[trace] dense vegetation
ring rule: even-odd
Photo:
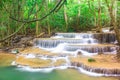
[[[93,28],[95,28],[99,30],[99,32],[101,32],[101,28],[104,27],[115,26],[115,28],[113,29],[118,29],[120,20],[120,1],[118,0],[0,0],[0,42],[4,42],[6,39],[9,44],[9,42],[14,36],[19,35],[32,35],[37,36],[41,33],[44,32],[49,35],[54,32],[80,32],[89,30]],[[120,40],[120,38],[117,39]]]

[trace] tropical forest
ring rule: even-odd
[[[0,0],[0,80],[120,80],[120,0]]]

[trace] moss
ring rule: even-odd
[[[90,58],[89,57],[88,62],[96,62],[96,60],[92,58]]]

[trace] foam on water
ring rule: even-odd
[[[108,77],[111,76],[109,77],[113,76],[116,77],[120,77],[120,74],[115,75],[117,74],[105,74],[103,75]]]
[[[67,43],[63,43],[59,44],[56,48],[53,48],[52,52],[55,53],[62,53],[60,52],[64,51],[65,47],[69,44]]]
[[[55,69],[61,69],[59,70],[67,69],[69,67],[67,66],[57,66],[59,67],[55,67]]]
[[[104,74],[92,72],[84,70],[83,68],[79,67],[80,68],[75,68],[78,69],[81,73],[91,76],[99,77],[98,76],[100,77],[103,76],[120,76],[120,74],[115,75],[117,74]]]
[[[85,56],[91,56],[99,54],[97,53],[90,53],[86,51],[79,49],[75,50],[77,51],[63,51],[63,53],[73,54],[72,55],[74,56],[72,57],[77,57],[78,53],[80,53]]]
[[[58,37],[62,38],[60,37],[65,38],[71,38],[80,39],[89,38],[93,38],[94,35],[93,34],[81,33],[56,33],[56,35],[52,37],[55,38],[60,38]]]
[[[48,68],[42,68],[44,69],[40,68],[35,69],[28,67],[30,66],[17,66],[20,67],[16,69],[22,71],[37,72],[49,73],[52,72],[54,69],[54,67]]]
[[[55,53],[59,53],[63,51],[64,49],[68,44],[69,43],[62,43],[58,44],[55,48],[44,48],[39,46],[35,46],[41,49]]]
[[[70,66],[63,65],[65,66],[58,66],[56,67],[52,66],[54,67],[42,68],[32,68],[28,66],[26,66],[18,65],[17,68],[18,66],[17,70],[24,71],[34,72],[38,72],[49,73],[56,69],[60,69],[61,70],[66,69]]]
[[[25,58],[35,58],[37,57],[33,54],[29,54],[25,55]]]
[[[35,68],[31,68],[28,66],[24,66],[18,65],[18,66],[17,70],[24,71],[34,72],[38,72],[49,73],[56,69],[60,69],[61,70],[71,68],[77,69],[78,70],[82,73],[87,75],[96,77],[105,76],[120,76],[120,74],[117,75],[113,74],[104,74],[98,73],[87,71],[80,67],[72,66],[63,66],[53,67],[55,66],[48,68],[39,68],[33,69]]]
[[[109,30],[103,30],[101,31],[105,33],[110,32]]]
[[[57,47],[53,48],[43,48],[39,47],[39,48],[49,51],[53,53],[58,53],[63,54],[61,53],[66,53],[74,55],[77,55],[78,52],[80,52],[84,55],[89,55],[87,56],[95,55],[98,53],[93,53],[93,54],[83,50],[79,49],[78,49],[75,51],[66,51],[66,47],[73,44],[68,43],[70,44],[66,43],[60,43]],[[81,43],[83,44],[81,45],[85,44],[85,45],[89,43]],[[82,44],[76,44],[76,45],[80,45]],[[92,43],[92,42],[90,43],[95,44],[97,43]],[[85,42],[86,42],[86,41],[85,40]],[[74,45],[75,45],[75,44],[74,44]]]
[[[91,56],[99,54],[97,53],[90,53],[86,51],[82,50],[79,50],[82,55],[87,56]]]
[[[16,66],[16,62],[14,61],[10,64],[14,66],[15,64]]]
[[[78,34],[76,36],[75,34],[75,39],[82,39],[89,38],[87,39],[93,38],[93,34],[80,34],[82,35]]]
[[[110,52],[104,52],[104,54],[117,54],[117,50]]]

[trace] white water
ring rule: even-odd
[[[81,39],[88,39],[86,38],[91,39],[93,39],[93,34],[85,34],[87,33],[79,34],[80,33],[76,34],[78,33],[74,34],[74,33],[70,35],[69,33],[69,36],[65,36],[67,37],[63,36],[68,34],[61,34],[59,33],[55,36],[50,37],[53,38],[57,39],[62,38],[68,38]]]
[[[52,49],[52,52],[55,53],[62,53],[67,45],[69,44],[67,43],[62,43],[60,44],[55,48]]]
[[[14,66],[16,65],[16,62],[14,61],[10,64]]]
[[[92,72],[87,71],[82,68],[77,68],[81,73],[91,76],[100,77],[98,76],[102,77],[100,76],[107,76],[105,77],[110,76],[120,76],[120,74],[114,75],[116,74],[103,74]]]
[[[56,69],[63,69],[61,70],[66,69],[70,66],[65,65],[63,66],[59,66],[55,67],[53,66],[46,68],[32,68],[28,66],[18,65],[16,66],[18,67],[17,70],[24,71],[34,72],[38,72],[49,73]]]
[[[33,58],[37,57],[33,54],[29,54],[25,55],[25,58]]]
[[[90,53],[86,51],[80,50],[78,51],[80,51],[82,55],[87,56],[91,56],[99,54],[97,53]]]
[[[80,67],[72,66],[61,66],[55,67],[43,68],[39,68],[33,69],[35,68],[30,68],[29,66],[25,66],[20,65],[16,66],[19,67],[15,69],[22,71],[36,72],[50,73],[51,72],[54,70],[58,69],[63,70],[64,69],[73,68],[79,71],[84,74],[91,76],[97,77],[106,76],[120,76],[120,74],[117,75],[113,74],[103,74],[92,72],[87,71]]]
[[[112,27],[108,27],[106,28],[102,28],[102,32],[107,33],[111,33],[109,32],[113,33],[114,31],[115,30],[110,31],[110,28]]]
[[[22,71],[37,72],[49,73],[53,71],[55,69],[53,67],[49,68],[42,68],[44,69],[40,68],[35,69],[28,67],[30,66],[17,66],[20,67],[16,69]]]
[[[51,37],[54,38],[58,38],[56,37],[60,38],[58,37],[67,38],[80,38],[78,39],[82,38],[80,39],[85,38],[92,38],[93,36],[93,34],[81,33],[56,33],[56,35]]]
[[[78,70],[82,73],[86,74],[90,76],[96,76],[94,77],[100,76],[104,76],[106,75],[102,74],[91,72],[87,71],[82,68],[78,68]]]

